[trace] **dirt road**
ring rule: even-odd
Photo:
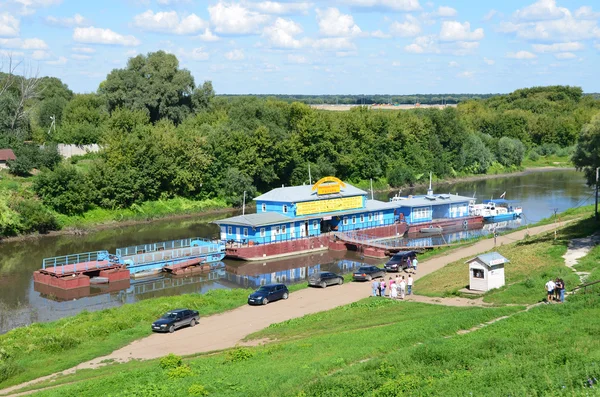
[[[203,318],[196,327],[181,329],[172,334],[155,334],[132,343],[106,356],[97,358],[60,373],[65,374],[73,373],[79,369],[94,368],[104,365],[108,360],[120,362],[124,362],[134,359],[153,359],[172,353],[179,355],[188,355],[207,352],[229,348],[241,343],[243,338],[272,324],[337,307],[357,301],[370,295],[371,291],[370,283],[350,283],[325,289],[309,288],[292,293],[288,300],[275,302],[266,306],[243,306],[228,312]],[[452,251],[445,255],[436,257],[419,264],[416,280],[443,267],[448,264],[460,259],[472,257],[495,248],[493,239],[486,239],[469,246]],[[524,237],[527,231],[522,230],[497,238],[498,245],[511,243]],[[0,390],[0,396],[34,383],[49,379],[59,374],[54,374],[13,387]],[[534,235],[553,230],[555,225],[546,225],[528,229],[529,234]],[[464,306],[470,305],[465,299]],[[561,222],[558,227],[565,225]],[[418,292],[418,285],[414,292]]]

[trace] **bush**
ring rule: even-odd
[[[531,161],[535,161],[539,160],[540,156],[537,151],[533,150],[532,149],[529,153],[529,156],[528,156]]]
[[[517,139],[505,137],[502,137],[498,142],[496,155],[498,160],[502,165],[506,166],[510,166],[514,165],[519,166],[524,158],[525,152],[525,147],[523,143]]]
[[[192,384],[188,389],[188,394],[191,396],[207,396],[210,394],[209,393],[203,385],[199,384]]]
[[[412,185],[416,180],[414,172],[407,167],[399,164],[397,164],[390,169],[387,174],[387,178],[388,182],[391,187],[398,187],[406,185]]]
[[[162,369],[173,369],[182,366],[183,364],[182,358],[179,356],[171,353],[166,356],[162,357],[159,362]]]
[[[91,208],[92,191],[90,183],[85,176],[72,166],[68,165],[64,165],[57,168],[53,171],[48,170],[39,175],[34,184],[34,189],[37,194],[41,196],[44,203],[59,212],[68,215],[80,214]]]
[[[179,379],[188,377],[193,375],[193,373],[191,369],[188,365],[182,365],[175,368],[170,369],[167,373],[168,378],[171,379]]]
[[[25,199],[17,201],[14,205],[10,206],[19,213],[20,219],[20,233],[31,233],[33,232],[46,233],[52,230],[56,230],[60,229],[58,222],[54,214],[50,211],[39,201],[32,199]]]
[[[254,356],[254,353],[250,349],[243,347],[239,346],[235,348],[230,350],[226,354],[226,362],[238,362],[247,360]]]

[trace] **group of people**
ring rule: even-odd
[[[551,279],[545,284],[545,288],[547,293],[547,303],[551,303],[552,301],[564,303],[565,293],[565,284],[563,280],[557,277],[554,281]]]
[[[391,276],[387,282],[384,278],[372,280],[372,292],[373,296],[388,297],[394,299],[404,299],[406,295],[412,295],[413,278],[412,275],[408,275],[408,280],[403,276],[398,275],[394,280]],[[387,292],[387,291],[389,291],[389,296]]]

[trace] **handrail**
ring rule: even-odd
[[[196,245],[201,245],[198,243],[211,244],[219,244],[218,240],[214,240],[198,237],[193,237],[191,238],[174,240],[162,242],[151,243],[119,248],[116,250],[116,254],[121,257],[144,253],[149,253],[167,250],[170,250],[190,247]]]
[[[571,292],[573,292],[582,288],[584,288],[584,292],[586,291],[588,286],[594,285],[598,283],[600,283],[600,280],[596,280],[598,281],[589,282],[589,283],[582,284],[572,289]]]

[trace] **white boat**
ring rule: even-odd
[[[485,222],[496,222],[514,219],[522,217],[522,207],[518,206],[513,206],[511,201],[503,199],[492,200],[486,200],[481,204],[477,204],[473,203],[469,205],[469,209],[470,215],[477,216],[483,216]]]

